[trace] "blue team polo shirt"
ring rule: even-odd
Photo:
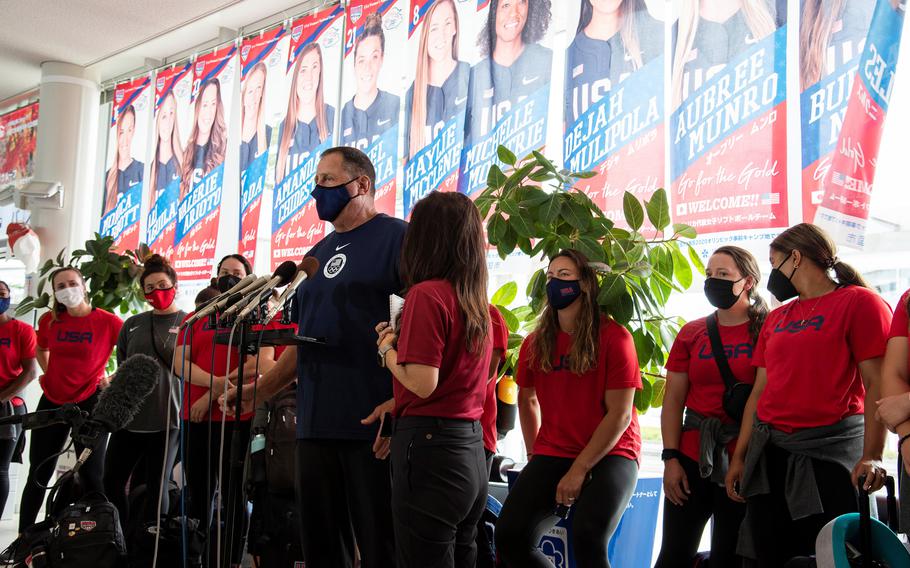
[[[297,439],[329,439],[372,440],[376,434],[376,425],[365,427],[360,423],[376,406],[392,397],[392,378],[388,370],[378,367],[375,324],[389,319],[389,294],[400,294],[402,287],[399,272],[400,251],[407,224],[401,220],[380,213],[365,224],[345,233],[332,232],[315,245],[307,255],[319,259],[320,269],[298,289],[297,300],[299,333],[304,336],[324,338],[326,345],[303,345],[298,348]]]

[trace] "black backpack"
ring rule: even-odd
[[[269,417],[266,433],[265,462],[266,480],[270,492],[293,494],[295,485],[296,414],[297,413],[296,388],[292,385],[282,391],[268,403]]]
[[[102,495],[95,493],[87,496],[64,508],[56,518],[56,528],[53,539],[48,549],[48,564],[55,568],[76,568],[91,567],[118,568],[127,566],[127,559],[125,541],[117,508]]]

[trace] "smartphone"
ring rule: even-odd
[[[554,514],[558,517],[564,520],[568,518],[569,513],[571,507],[563,504],[558,504],[554,510]]]
[[[391,413],[387,412],[381,417],[380,432],[380,437],[385,438],[392,438],[392,421],[393,421]]]

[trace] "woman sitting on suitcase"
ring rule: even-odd
[[[735,550],[740,526],[746,506],[728,499],[723,485],[727,463],[734,450],[745,402],[755,378],[755,368],[752,364],[753,349],[769,308],[755,289],[761,277],[757,261],[751,253],[739,247],[727,246],[716,250],[708,260],[704,290],[709,302],[718,309],[712,315],[689,322],[681,329],[672,346],[667,363],[667,386],[661,416],[662,427],[665,494],[662,547],[656,566],[660,568],[691,567],[707,521],[713,517],[710,558],[712,565],[734,568],[742,563]],[[702,433],[715,443],[702,443]]]
[[[740,541],[742,553],[756,557],[758,567],[780,567],[791,557],[814,554],[817,533],[829,520],[858,508],[855,487],[862,475],[867,489],[879,489],[886,473],[881,464],[885,430],[871,417],[880,394],[882,360],[891,317],[889,308],[854,269],[837,259],[834,246],[827,235],[816,226],[803,223],[786,230],[771,243],[770,258],[773,267],[767,287],[782,302],[797,298],[770,313],[764,325],[752,359],[757,369],[754,389],[746,406],[741,432],[726,480],[727,494],[733,499],[748,504]],[[864,421],[864,412],[870,412],[870,420]]]

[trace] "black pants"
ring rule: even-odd
[[[362,568],[391,568],[395,566],[395,557],[390,504],[390,483],[388,463],[375,458],[370,441],[330,440],[308,440],[297,440],[296,451],[297,468],[296,483],[296,497],[301,520],[301,542],[307,568],[352,568],[354,564],[354,538],[360,551]]]
[[[121,430],[111,435],[105,462],[104,475],[104,485],[106,494],[111,502],[118,508],[122,524],[126,526],[132,514],[145,520],[154,520],[157,515],[157,494],[161,494],[161,515],[168,514],[170,503],[167,489],[175,459],[179,440],[179,432],[175,429],[169,433],[165,431],[155,432],[133,432],[126,430]],[[146,486],[145,511],[130,511],[126,490],[128,482],[133,490],[139,485],[135,482],[141,477]],[[166,437],[168,445],[166,456],[165,451]],[[140,475],[139,466],[143,469]]]
[[[57,457],[49,458],[61,452],[67,443],[70,432],[69,425],[59,424],[43,428],[31,430],[30,438],[29,459],[30,463],[28,477],[23,493],[20,505],[19,532],[34,524],[46,491],[42,486],[47,486],[57,463]],[[106,438],[96,446],[88,460],[80,469],[78,474],[81,485],[84,492],[103,492],[102,472],[105,459]],[[90,413],[97,402],[98,393],[77,404],[80,409]],[[36,411],[53,410],[61,408],[42,395],[37,407]],[[80,444],[75,444],[76,454],[80,454],[84,447]]]
[[[574,459],[535,455],[521,473],[511,489],[498,521],[495,534],[497,551],[509,568],[553,568],[552,563],[536,548],[541,536],[559,520],[554,513],[556,506],[556,489],[560,480],[570,469]],[[608,544],[633,494],[638,474],[637,462],[618,456],[606,456],[591,470],[589,480],[584,486],[574,507],[571,534],[576,566],[586,568],[606,568],[610,566],[607,555]]]
[[[2,516],[9,493],[9,469],[15,449],[17,445],[18,439],[0,439],[0,516]]]
[[[231,505],[244,512],[246,508],[240,499],[234,499],[230,504],[228,493],[230,485],[230,456],[234,429],[239,429],[241,441],[244,448],[249,447],[250,435],[250,421],[225,421],[223,460],[220,462],[221,426],[220,421],[198,423],[186,421],[183,424],[186,434],[186,443],[183,456],[189,494],[189,516],[200,520],[200,526],[204,526],[215,518],[215,505],[214,501],[216,485],[220,479],[221,498],[223,506]],[[240,479],[237,487],[242,489],[244,480]]]
[[[476,539],[477,547],[477,559],[476,564],[477,568],[495,568],[496,558],[494,546],[487,532],[483,516],[478,523]],[[488,482],[492,472],[493,460],[495,453],[484,448],[487,477]]]
[[[452,420],[426,417],[405,417],[396,421],[391,450],[392,468],[392,507],[399,568],[475,568],[477,551],[475,540],[478,522],[485,507],[489,475],[484,454],[480,424],[476,421]]]
[[[743,560],[735,554],[740,525],[745,514],[745,505],[731,500],[727,495],[724,487],[700,476],[698,463],[684,456],[678,459],[687,477],[690,494],[682,506],[678,506],[665,499],[663,518],[663,537],[660,554],[654,568],[688,568],[692,566],[705,525],[713,516],[711,539],[711,565],[734,568],[740,566]]]
[[[778,568],[792,557],[814,555],[816,538],[822,527],[837,516],[858,510],[857,496],[848,471],[836,463],[812,459],[816,482],[824,509],[824,513],[797,520],[792,520],[784,496],[788,452],[768,444],[766,454],[771,493],[749,499],[747,503],[747,510],[752,518],[752,525],[746,528],[752,532],[757,553],[757,568],[773,567]]]

